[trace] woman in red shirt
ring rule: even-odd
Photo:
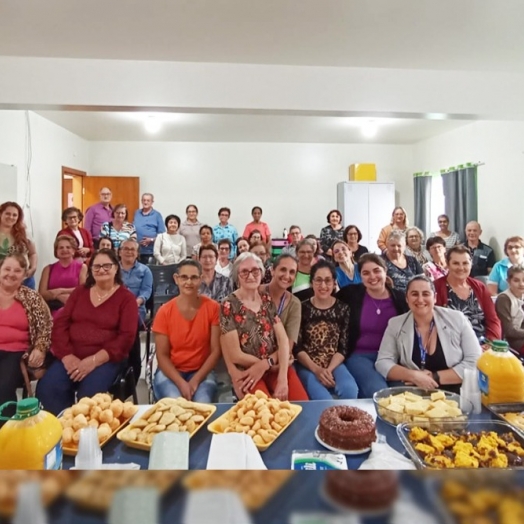
[[[80,398],[108,391],[127,359],[135,338],[138,324],[138,312],[134,295],[126,289],[122,282],[120,267],[115,252],[102,248],[90,259],[86,284],[75,289],[55,322],[52,333],[52,352],[57,358],[38,385],[36,394],[46,410],[56,414],[75,403],[75,394]]]
[[[62,214],[62,221],[66,223],[67,227],[58,232],[57,237],[65,235],[75,238],[78,244],[78,247],[75,252],[75,258],[80,258],[86,261],[94,252],[93,240],[91,234],[87,229],[80,227],[80,224],[83,218],[81,210],[75,207],[69,207],[64,210]]]

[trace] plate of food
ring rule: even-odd
[[[62,426],[62,443],[64,455],[76,456],[81,429],[91,426],[97,428],[99,441],[102,448],[119,431],[128,423],[138,410],[138,406],[130,402],[123,402],[118,399],[113,400],[109,393],[99,393],[91,397],[84,397],[77,403],[63,411],[58,418]]]
[[[158,433],[165,431],[178,432],[188,431],[190,438],[196,434],[216,411],[215,405],[193,402],[180,397],[178,398],[163,398],[136,418],[123,430],[117,434],[117,438],[128,446],[134,448],[150,452],[154,436]]]
[[[496,417],[508,423],[516,430],[523,434],[524,434],[524,403],[499,403],[497,404],[489,404],[487,407]]]
[[[301,406],[289,402],[268,398],[264,392],[258,390],[253,394],[248,394],[227,412],[208,425],[208,430],[212,433],[227,433],[232,432],[249,434],[259,451],[266,451],[275,441],[293,422],[302,410]]]
[[[397,426],[397,433],[402,443],[418,469],[457,469],[464,468],[468,469],[489,468],[520,469],[524,468],[524,436],[517,432],[507,423],[500,421],[470,421],[465,427],[463,422],[444,422],[439,430],[430,430],[421,427],[414,423],[405,423]]]
[[[381,390],[374,394],[373,399],[377,413],[380,419],[389,424],[395,426],[402,423],[414,422],[423,427],[430,429],[438,429],[440,424],[448,421],[459,422],[466,422],[474,407],[470,402],[456,394],[442,390],[426,390],[414,387],[394,387]]]

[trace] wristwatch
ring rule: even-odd
[[[270,356],[267,358],[269,369],[271,369],[271,367],[275,365],[275,363],[274,359]]]
[[[432,377],[438,385],[439,387],[441,386],[440,377],[438,373],[439,372],[433,372],[432,375]]]

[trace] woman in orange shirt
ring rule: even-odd
[[[213,371],[220,356],[219,304],[205,296],[199,294],[202,276],[202,269],[199,262],[188,259],[179,263],[174,279],[180,290],[180,295],[161,307],[156,315],[152,329],[155,334],[156,353],[158,362],[158,368],[153,381],[153,391],[156,399],[167,397],[177,398],[181,396],[188,400],[206,403],[213,402],[217,388],[217,381]]]

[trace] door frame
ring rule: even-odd
[[[64,202],[64,181],[65,179],[64,174],[75,178],[80,177],[81,182],[84,179],[82,178],[87,176],[87,172],[86,172],[65,166],[62,166],[61,171],[61,208],[59,216],[61,216],[62,212],[67,206],[67,202]],[[75,207],[82,209],[82,205]],[[81,186],[83,187],[83,181]],[[82,192],[83,195],[83,188]]]

